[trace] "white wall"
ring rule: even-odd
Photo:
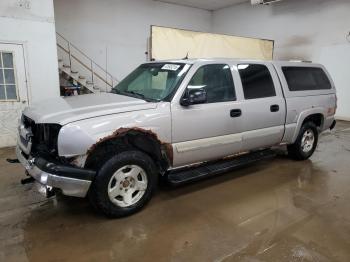
[[[350,0],[285,0],[270,6],[251,6],[249,2],[212,12],[197,9],[147,0],[54,0],[55,9],[56,29],[73,43],[79,47],[96,61],[104,67],[106,63],[106,51],[107,53],[107,67],[110,72],[119,79],[123,77],[140,63],[146,61],[147,39],[150,34],[150,25],[157,25],[242,36],[264,38],[275,40],[275,59],[300,59],[323,63],[329,70],[334,80],[338,90],[339,107],[337,113],[338,118],[350,119],[350,105],[348,101],[350,97],[350,75],[348,71],[350,64],[349,56],[350,46],[345,37],[350,29]]]
[[[0,101],[0,147],[13,146],[16,144],[17,136],[18,119],[22,110],[27,104],[59,96],[59,88],[58,67],[56,43],[53,4],[52,0],[0,0],[0,41],[1,47],[8,51],[14,52],[16,68],[16,83],[19,96],[19,101]]]
[[[55,9],[56,27],[57,31],[86,53],[102,66],[105,67],[106,61],[106,48],[107,50],[107,67],[109,72],[120,80],[122,78],[141,63],[146,61],[147,40],[150,35],[150,25],[155,25],[172,27],[203,31],[210,31],[211,27],[211,14],[209,11],[148,0],[77,0],[54,0]]]
[[[337,117],[350,120],[350,58],[350,43],[346,41],[346,36],[350,29],[350,0],[305,0],[301,1],[297,0],[287,0],[268,6],[251,6],[249,2],[213,12],[213,20],[212,28],[214,32],[251,37],[265,38],[275,40],[275,59],[299,59],[310,60],[324,64],[330,72],[336,84],[338,95],[338,108]]]
[[[29,90],[29,102],[33,102],[53,97],[59,96],[59,91],[58,68],[56,43],[54,17],[53,4],[52,0],[0,0],[0,42],[16,42],[24,44],[25,52],[25,57],[27,68],[28,81],[27,86]]]

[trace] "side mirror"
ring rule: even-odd
[[[206,103],[207,101],[207,94],[204,88],[191,88],[187,87],[185,93],[182,98],[181,97],[180,104],[183,106],[187,106],[195,104],[199,104]]]

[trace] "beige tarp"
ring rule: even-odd
[[[273,56],[273,48],[274,42],[271,40],[267,40],[250,38],[216,34],[198,32],[164,27],[152,26],[151,35],[151,58],[156,60],[175,59],[180,59],[186,57],[188,54],[188,58],[240,58],[249,59],[272,60]]]

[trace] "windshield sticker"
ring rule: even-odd
[[[166,64],[160,69],[164,70],[177,71],[180,67],[180,65],[172,64]]]

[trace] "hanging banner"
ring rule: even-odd
[[[242,37],[218,34],[207,33],[156,26],[151,26],[151,58],[155,60],[177,59],[181,59],[186,57],[191,58],[235,58],[246,59],[269,60],[273,59],[274,40],[270,40]]]

